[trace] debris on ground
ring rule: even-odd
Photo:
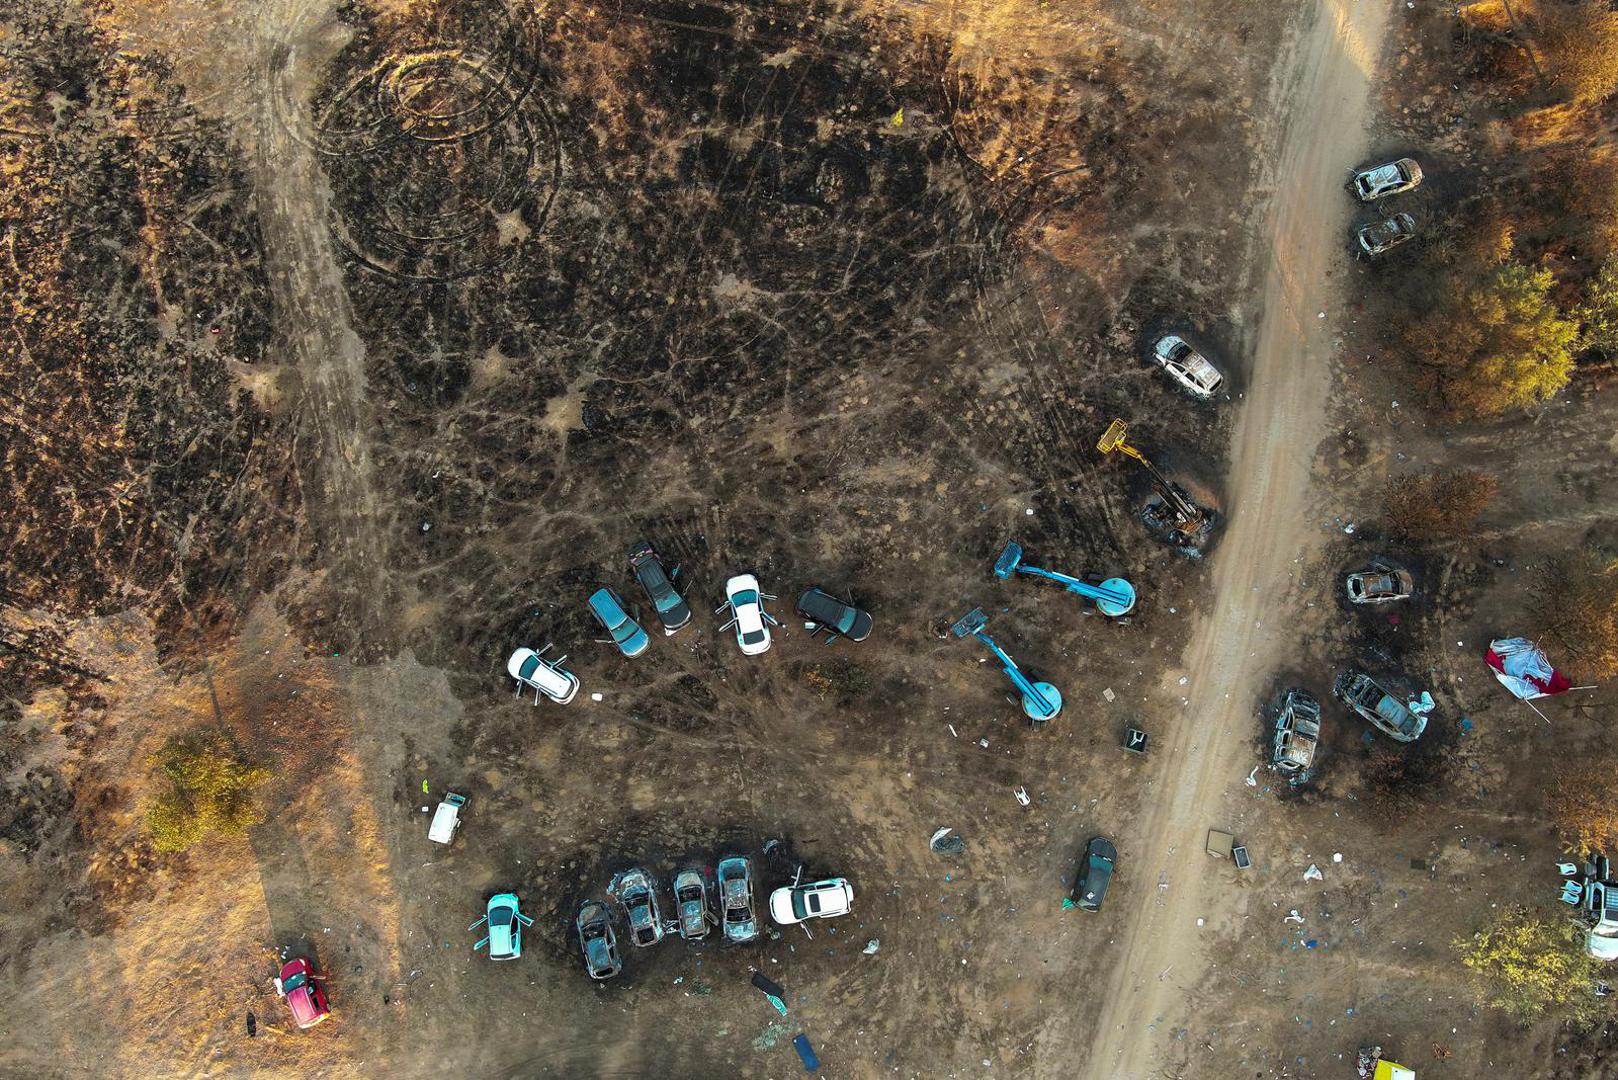
[[[875,955],[878,951],[880,947],[880,939],[874,938],[868,941],[863,951],[864,955]]]
[[[1304,873],[1304,880],[1323,880],[1323,874],[1316,864],[1311,863]]]

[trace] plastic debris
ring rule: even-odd
[[[930,847],[933,852],[943,854],[958,854],[964,851],[964,839],[950,827],[945,827],[936,831],[931,838]]]
[[[1288,915],[1284,920],[1285,922],[1302,924],[1305,920],[1303,916],[1295,909],[1291,909]]]
[[[1102,690],[1102,695],[1105,700],[1110,703],[1116,700],[1116,693],[1109,687]]]
[[[603,694],[599,692],[592,692],[591,697],[592,701],[599,702],[604,700]]]
[[[1333,863],[1340,863],[1343,861],[1343,857],[1342,853],[1338,852],[1333,854],[1332,859]]]
[[[1252,770],[1245,779],[1245,786],[1252,787],[1258,786],[1256,776],[1259,766],[1255,765]]]
[[[1026,807],[1030,805],[1030,799],[1024,787],[1020,786],[1014,789],[1014,795],[1020,805]]]
[[[864,955],[875,955],[880,949],[880,939],[870,939],[867,943],[863,951]]]
[[[803,1064],[806,1072],[813,1073],[819,1069],[820,1063],[806,1035],[800,1033],[793,1039],[793,1045]]]
[[[1304,880],[1323,880],[1323,874],[1316,865],[1311,863],[1304,873]]]

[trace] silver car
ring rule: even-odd
[[[1402,158],[1397,160],[1358,171],[1351,182],[1351,188],[1361,201],[1368,202],[1385,197],[1415,190],[1423,183],[1423,174],[1418,162],[1409,158]]]
[[[708,909],[705,878],[699,869],[689,868],[678,872],[672,882],[680,936],[687,941],[703,940],[709,930]]]
[[[1160,339],[1153,348],[1152,360],[1185,389],[1197,397],[1211,399],[1223,385],[1223,376],[1207,359],[1180,336],[1170,334]]]
[[[665,934],[654,882],[649,874],[638,868],[626,872],[617,882],[616,897],[623,908],[631,931],[631,940],[636,947],[645,947],[657,944]]]
[[[724,938],[726,942],[741,943],[751,942],[758,937],[759,930],[754,907],[751,864],[745,857],[733,856],[721,860],[717,868],[717,882]]]

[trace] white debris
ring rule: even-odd
[[[1285,922],[1303,924],[1305,920],[1296,909],[1291,909],[1289,914],[1284,920]]]
[[[1323,874],[1315,864],[1311,863],[1304,873],[1304,880],[1323,880]]]
[[[1259,766],[1255,765],[1249,775],[1246,777],[1244,782],[1246,786],[1253,787],[1257,786],[1256,774],[1258,770]]]
[[[599,692],[592,692],[591,697],[592,701],[599,702],[604,700],[603,694]]]
[[[1109,687],[1102,690],[1102,695],[1107,702],[1113,702],[1116,698],[1115,692]]]
[[[1019,786],[1014,791],[1014,795],[1020,805],[1026,807],[1030,805],[1030,799],[1026,791],[1025,787]]]
[[[1333,854],[1332,859],[1334,863],[1341,863],[1343,860],[1343,856],[1341,852]]]

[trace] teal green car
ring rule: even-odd
[[[486,924],[488,933],[474,945],[474,951],[487,946],[492,960],[506,960],[519,958],[521,954],[521,937],[523,928],[532,925],[533,920],[520,913],[519,900],[515,894],[504,893],[493,896],[488,902],[485,915],[470,926],[469,931]]]

